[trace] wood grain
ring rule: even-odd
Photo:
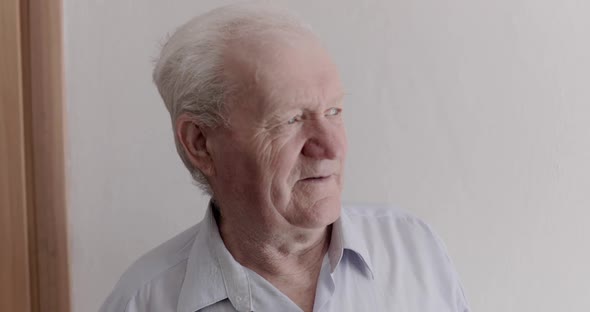
[[[0,311],[20,311],[27,312],[31,311],[28,227],[27,216],[30,194],[27,193],[27,164],[25,124],[25,117],[23,96],[21,46],[20,9],[19,0],[1,0],[0,5]]]
[[[34,198],[34,208],[31,212],[30,222],[34,222],[35,236],[35,257],[36,287],[33,291],[33,295],[37,300],[37,311],[58,312],[70,312],[69,287],[69,274],[67,240],[67,212],[65,185],[64,116],[62,13],[62,3],[58,0],[28,0],[29,54],[30,75],[28,81],[30,85],[30,95],[32,143],[32,162]]]

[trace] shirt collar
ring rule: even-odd
[[[208,209],[198,231],[189,256],[184,281],[180,291],[177,312],[193,312],[225,299],[229,299],[233,306],[239,311],[252,311],[252,297],[248,275],[245,270],[233,257],[226,248],[221,238],[213,213],[214,205],[210,202]],[[359,269],[369,278],[374,279],[371,260],[361,232],[346,213],[342,208],[341,216],[332,226],[331,242],[328,251],[328,256],[332,274],[343,257],[348,255],[344,251],[349,251],[352,256],[356,256],[361,261],[354,261]]]
[[[233,257],[226,248],[221,238],[213,213],[213,206],[211,202],[205,216],[201,224],[189,256],[184,280],[179,297],[177,312],[193,312],[225,299],[229,299],[236,310],[241,311],[252,311],[251,295],[247,273],[244,269]]]
[[[331,269],[331,273],[333,273],[343,256],[346,256],[345,251],[349,251],[361,261],[353,261],[357,264],[357,268],[369,277],[374,280],[373,268],[369,252],[368,252],[366,243],[360,230],[356,224],[354,224],[343,207],[341,213],[341,217],[333,224],[331,240],[328,253]]]

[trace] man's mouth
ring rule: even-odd
[[[301,181],[306,182],[315,183],[322,182],[326,181],[330,179],[331,175],[327,175],[329,176],[318,176],[306,178],[301,180]]]

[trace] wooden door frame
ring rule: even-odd
[[[64,124],[64,86],[63,71],[62,0],[0,0],[0,210],[0,307],[0,311],[46,312],[70,312],[70,291],[67,232]]]

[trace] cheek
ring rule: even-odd
[[[276,145],[272,150],[271,157],[271,161],[265,169],[272,174],[272,190],[274,200],[280,200],[279,198],[286,200],[290,195],[292,188],[297,181],[299,176],[299,164],[298,162],[302,145],[292,138],[291,140],[285,140]]]
[[[215,156],[222,161],[219,162],[219,168],[220,176],[223,180],[224,185],[231,185],[235,188],[251,188],[255,183],[259,184],[264,173],[261,169],[259,155],[261,148],[255,143],[245,137],[238,135],[224,136],[218,140]]]
[[[300,170],[298,161],[299,159],[301,149],[300,145],[293,142],[290,142],[281,149],[277,158],[277,177],[280,179],[290,187],[295,183],[299,176],[299,172]]]
[[[281,133],[279,134],[269,134],[254,144],[252,145],[256,152],[257,156],[257,162],[264,171],[276,176],[283,176],[291,171],[293,166],[297,159],[300,150],[296,141],[297,139],[295,133]]]
[[[234,142],[225,144],[218,154],[217,158],[221,160],[218,164],[218,168],[217,169],[219,177],[223,185],[228,186],[232,188],[238,188],[232,191],[237,192],[239,188],[247,187],[243,184],[248,184],[248,179],[255,180],[257,175],[256,168],[251,156],[238,142]]]

